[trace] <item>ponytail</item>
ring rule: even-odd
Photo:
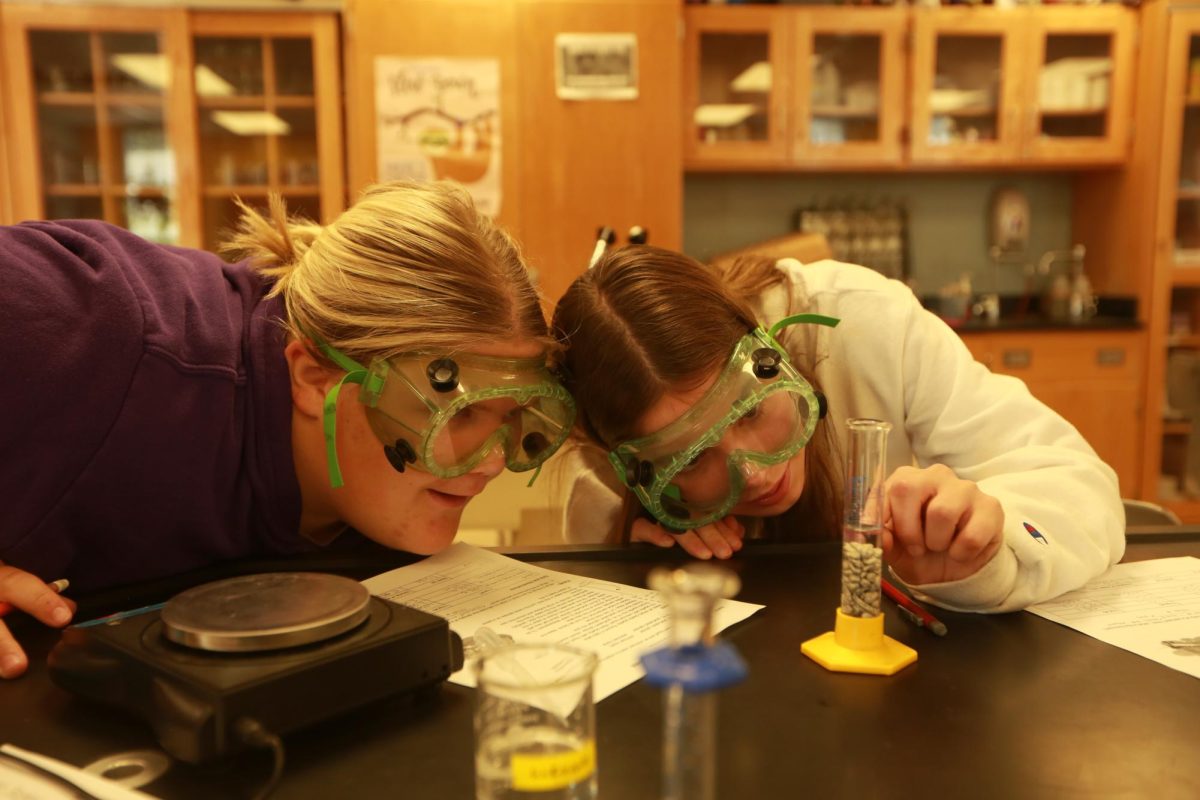
[[[273,296],[285,291],[290,278],[304,255],[324,228],[302,217],[289,217],[283,199],[273,192],[269,198],[269,206],[266,214],[254,209],[239,198],[234,201],[242,213],[234,235],[221,249],[222,253],[234,258],[245,259],[262,275],[275,281],[268,296]]]

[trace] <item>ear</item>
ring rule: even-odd
[[[284,354],[288,364],[294,408],[305,416],[319,420],[323,414],[323,406],[325,395],[337,380],[337,373],[319,362],[310,352],[303,342],[293,339],[286,345]]]

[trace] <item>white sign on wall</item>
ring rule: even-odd
[[[580,100],[591,99],[614,100],[630,100],[638,98],[637,36],[631,33],[560,33],[555,36],[556,93],[560,99]]]
[[[380,181],[403,179],[424,180],[451,179],[467,187],[480,211],[494,217],[499,213],[501,201],[501,131],[499,101],[499,62],[494,59],[407,58],[377,57],[376,68],[377,174]]]

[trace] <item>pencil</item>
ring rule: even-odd
[[[938,636],[945,636],[947,632],[946,626],[929,612],[885,579],[881,579],[881,587],[884,593],[896,602],[903,616],[918,626],[926,628]]]
[[[60,594],[69,587],[69,579],[60,579],[47,584],[49,588],[55,592]],[[0,601],[0,618],[4,617],[14,609],[11,603],[4,601]]]

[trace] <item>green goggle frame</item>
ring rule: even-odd
[[[799,314],[782,319],[768,330],[756,329],[740,340],[713,386],[688,412],[662,430],[618,445],[607,456],[619,478],[637,497],[647,511],[672,532],[680,533],[709,524],[726,516],[740,499],[745,480],[738,466],[748,463],[763,467],[775,465],[791,458],[808,443],[822,414],[821,401],[806,380],[791,365],[785,349],[774,336],[791,324],[806,323],[836,327],[840,319],[816,314]],[[805,406],[804,426],[783,447],[767,452],[740,450],[729,455],[729,493],[719,505],[697,517],[683,503],[678,487],[671,483],[684,468],[721,440],[727,430],[774,393],[789,391]],[[728,411],[682,449],[646,459],[647,453],[653,453],[657,444],[677,431],[693,426],[696,417],[706,412],[706,407],[723,394],[730,382],[740,379],[751,355],[761,352],[762,347],[770,347],[778,353],[777,374],[729,406]]]
[[[323,431],[331,487],[338,488],[344,485],[336,450],[336,409],[342,386],[347,383],[360,384],[359,401],[368,407],[368,416],[392,466],[402,472],[408,463],[441,478],[452,478],[467,473],[510,437],[509,426],[501,425],[481,442],[473,442],[470,455],[449,465],[440,463],[434,453],[436,436],[463,410],[474,404],[496,399],[509,399],[545,423],[542,429],[551,435],[541,434],[535,454],[523,457],[511,446],[505,448],[506,468],[516,472],[538,469],[565,441],[574,422],[575,404],[569,393],[553,379],[538,359],[511,359],[469,355],[460,359],[485,367],[474,372],[487,374],[487,364],[499,367],[516,365],[544,372],[543,378],[533,383],[488,387],[465,392],[442,404],[431,400],[417,382],[391,366],[393,359],[377,359],[367,368],[323,342],[317,341],[318,347],[346,373],[325,396],[323,406]],[[388,382],[399,379],[408,394],[420,400],[427,415],[422,426],[416,427],[387,412],[381,403]],[[384,440],[371,415],[375,415],[405,432],[404,442],[391,443]],[[524,406],[540,399],[560,410],[561,416],[555,419]],[[429,360],[434,364],[449,360],[419,354],[400,358]],[[395,444],[403,444],[403,452],[397,452]]]

